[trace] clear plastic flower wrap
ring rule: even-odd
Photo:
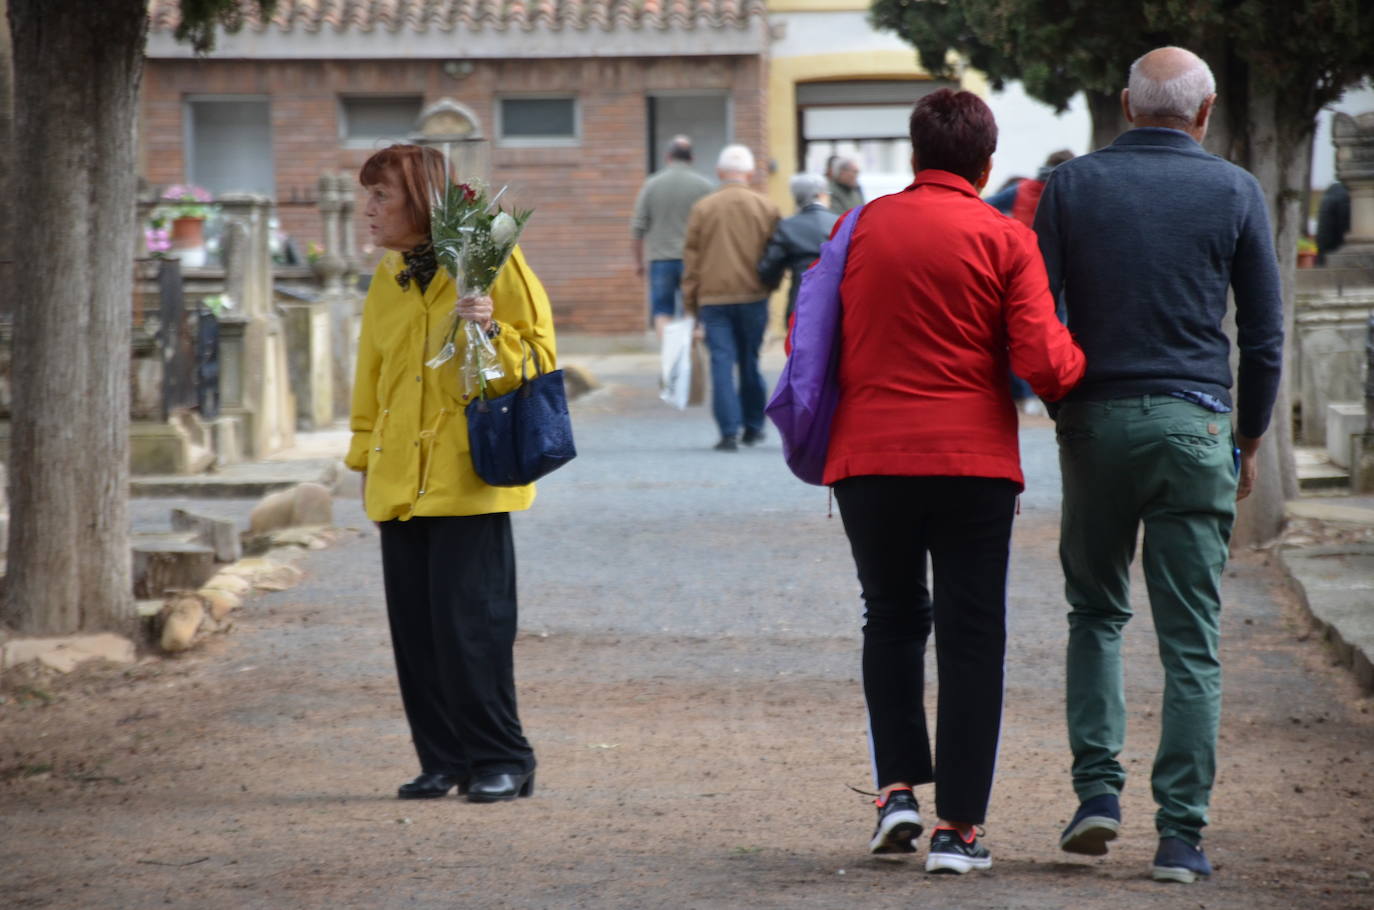
[[[499,205],[506,188],[489,197],[484,186],[477,181],[459,182],[452,177],[450,152],[446,146],[442,158],[442,169],[436,164],[428,170],[432,242],[439,265],[450,274],[455,291],[454,306],[464,297],[487,295],[513,250],[532,211],[506,212]],[[434,369],[459,356],[460,332],[462,349],[458,370],[464,396],[480,395],[488,383],[505,375],[496,347],[481,326],[459,317],[455,311],[442,337],[438,351],[426,364]]]

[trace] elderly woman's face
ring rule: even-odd
[[[371,239],[375,245],[387,249],[401,251],[409,250],[424,241],[425,237],[416,233],[412,230],[406,210],[404,193],[400,185],[390,174],[382,182],[366,187],[367,199],[364,210]]]

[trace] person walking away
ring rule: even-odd
[[[1063,149],[1050,154],[1043,165],[1039,168],[1035,177],[1022,181],[1016,185],[1014,197],[1009,215],[1029,227],[1033,225],[1035,213],[1047,180],[1057,167],[1075,157],[1071,150]]]
[[[864,204],[865,200],[863,192],[858,183],[860,168],[858,160],[852,156],[840,155],[834,162],[829,182],[830,210],[837,215],[841,215],[853,208]]]
[[[455,787],[472,802],[502,801],[533,794],[535,757],[518,718],[513,663],[517,618],[515,558],[509,513],[530,508],[535,487],[493,487],[480,480],[472,464],[463,409],[470,399],[461,389],[457,356],[436,369],[425,366],[434,351],[425,341],[442,337],[454,311],[455,292],[450,274],[438,266],[430,236],[429,179],[444,173],[444,158],[434,149],[395,144],[372,155],[363,165],[359,179],[367,193],[365,215],[373,243],[386,250],[373,276],[364,307],[352,404],[348,466],[362,473],[365,512],[379,527],[386,604],[401,696],[422,773],[398,789],[399,799],[442,798]],[[524,357],[533,352],[544,370],[555,369],[555,345],[550,304],[541,284],[517,246],[487,295],[458,299],[456,314],[479,325],[496,348],[505,376],[490,382],[489,395],[503,395],[519,385]]]
[[[879,815],[869,849],[876,854],[912,853],[923,826],[913,788],[934,781],[937,816],[926,862],[927,871],[957,873],[989,868],[992,859],[974,829],[986,820],[1002,715],[1007,570],[1013,513],[1024,482],[1019,460],[1018,421],[1007,378],[1012,367],[1049,401],[1065,395],[1084,371],[1084,357],[1058,319],[1032,231],[988,207],[977,195],[987,179],[998,132],[992,113],[976,94],[941,89],[917,101],[909,120],[915,181],[901,193],[880,197],[847,217],[856,218],[841,286],[839,394],[823,480],[832,485],[855,562],[865,608],[862,666]],[[924,708],[924,652],[933,625],[939,684],[933,765]]]
[[[1010,216],[1015,199],[1017,186],[1027,178],[1020,176],[1011,176],[1006,179],[996,192],[984,197],[984,201],[1005,215]]]
[[[1144,526],[1143,568],[1165,679],[1160,738],[1151,774],[1159,841],[1151,872],[1155,880],[1191,882],[1212,872],[1200,843],[1216,771],[1216,746],[1222,689],[1218,648],[1221,581],[1237,502],[1253,489],[1260,438],[1268,426],[1279,383],[1283,341],[1281,289],[1266,204],[1254,176],[1201,148],[1216,99],[1213,75],[1204,60],[1181,48],[1164,46],[1134,61],[1121,104],[1132,127],[1109,146],[1059,166],[1044,187],[1034,224],[1053,290],[1063,295],[1068,325],[1088,356],[1088,372],[1056,413],[1063,491],[1060,553],[1069,605],[1066,702],[1073,785],[1081,804],[1059,842],[1070,854],[1105,855],[1121,824],[1119,797],[1127,776],[1118,758],[1127,730],[1120,647],[1123,628],[1131,616],[1128,573],[1140,526]],[[1228,286],[1234,293],[1239,361],[1239,394],[1233,402],[1228,339],[1223,330]]]
[[[713,190],[711,182],[692,169],[693,153],[690,137],[679,135],[670,140],[664,166],[646,180],[637,197],[631,222],[633,256],[636,274],[641,279],[648,275],[650,316],[658,338],[662,340],[664,326],[678,314],[683,263],[683,247],[687,219],[693,205]]]
[[[828,209],[829,200],[825,180],[817,175],[802,173],[794,176],[788,184],[798,211],[781,221],[772,236],[758,265],[759,278],[771,292],[778,287],[785,272],[790,272],[791,280],[785,321],[790,322],[795,307],[801,276],[820,255],[820,246],[830,235],[838,216]]]
[[[1348,190],[1340,180],[1330,185],[1322,195],[1318,211],[1316,239],[1318,250],[1317,265],[1324,266],[1329,254],[1340,249],[1351,226],[1351,198]]]
[[[748,185],[755,173],[754,157],[746,146],[730,145],[721,150],[716,171],[723,185],[694,205],[688,220],[684,247],[683,302],[688,313],[698,318],[698,337],[704,337],[710,354],[713,414],[721,436],[714,449],[725,452],[736,452],[741,441],[750,446],[762,440],[766,391],[757,360],[767,324],[767,288],[759,278],[757,265],[781,217],[776,205]]]

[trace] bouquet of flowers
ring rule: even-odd
[[[458,297],[488,294],[498,274],[509,258],[532,211],[506,212],[499,204],[505,187],[490,198],[482,186],[452,181],[446,159],[443,174],[437,179],[431,178],[431,238],[438,263],[451,275]],[[457,356],[457,338],[460,330],[464,338],[464,358],[460,368],[465,394],[484,392],[487,383],[504,375],[495,347],[480,326],[455,314],[443,336],[441,349],[426,365],[435,369]]]

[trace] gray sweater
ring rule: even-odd
[[[646,260],[650,261],[682,259],[686,225],[691,208],[700,199],[713,191],[713,185],[683,162],[672,162],[649,178],[642,187],[637,198],[631,224],[632,236],[644,239]]]
[[[1283,348],[1283,317],[1281,289],[1267,209],[1258,182],[1248,172],[1207,152],[1183,131],[1139,127],[1123,134],[1111,146],[1059,165],[1046,184],[1034,221],[1053,293],[1063,298],[1065,321],[1088,358],[1085,376],[1065,400],[1101,400],[1185,391],[1204,393],[1231,407],[1230,343],[1222,328],[1229,287],[1234,290],[1239,351],[1237,426],[1243,436],[1258,437],[1266,430],[1278,390]]]

